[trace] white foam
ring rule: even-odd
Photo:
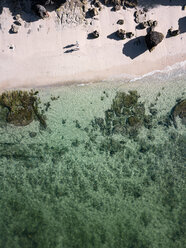
[[[138,77],[136,77],[130,80],[130,82],[134,82],[150,76],[154,76],[153,75],[161,73],[162,74],[166,74],[166,76],[172,76],[171,73],[172,72],[175,70],[179,70],[179,74],[176,76],[180,76],[184,73],[186,73],[186,71],[184,67],[186,66],[186,60],[184,61],[175,63],[175,64],[171,66],[167,66],[165,69],[161,70],[155,70],[151,72],[150,72]],[[184,70],[182,71],[180,73],[180,70]]]

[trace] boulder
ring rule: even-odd
[[[89,13],[91,17],[93,17],[99,14],[98,9],[96,8],[91,8],[93,9],[89,9]]]
[[[90,39],[94,39],[99,37],[99,32],[97,30],[93,31],[93,32],[88,34],[88,38]]]
[[[121,29],[120,29],[116,31],[116,34],[118,38],[122,39],[126,39],[126,34],[125,30]]]
[[[145,29],[148,25],[148,23],[146,22],[141,22],[140,24],[139,22],[138,28],[141,29]]]
[[[158,25],[158,21],[154,20],[156,21],[153,21],[153,27],[156,27]]]
[[[173,28],[171,28],[168,30],[168,34],[171,36],[176,36],[180,34],[180,31],[178,30],[173,30]]]
[[[93,2],[94,6],[100,10],[102,9],[102,8],[101,4],[99,0],[94,0]]]
[[[124,20],[123,19],[119,19],[117,22],[117,24],[122,25],[124,24]]]
[[[95,32],[94,30],[92,34],[93,38],[98,38],[99,37],[99,33],[96,29]]]
[[[150,31],[145,37],[145,41],[148,49],[150,52],[164,39],[164,35],[162,33],[155,31]]]
[[[122,8],[121,7],[120,5],[115,5],[113,9],[115,10],[113,11],[118,11]]]
[[[127,38],[131,38],[135,35],[131,32],[127,32],[126,35]]]
[[[147,23],[150,28],[153,24],[153,20],[148,20]]]
[[[18,33],[19,29],[19,26],[18,26],[14,24],[12,24],[11,27],[10,31],[12,32],[10,33]]]

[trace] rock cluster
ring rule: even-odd
[[[137,0],[104,0],[104,4],[108,6],[108,5],[112,5],[114,8],[114,10],[118,10],[122,7],[124,8],[128,7],[132,8],[137,6],[138,2]]]
[[[131,38],[135,35],[131,32],[126,32],[125,30],[121,29],[120,29],[116,31],[116,35],[118,38],[124,40],[122,39]]]

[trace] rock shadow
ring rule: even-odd
[[[111,34],[107,36],[107,38],[117,40],[123,40],[121,39],[117,36],[116,32],[114,32],[112,33]]]
[[[179,19],[178,23],[179,27],[180,33],[185,33],[186,31],[186,16],[184,17]]]
[[[124,44],[123,50],[123,54],[132,59],[134,59],[142,54],[148,50],[145,42],[145,36],[141,36],[131,40]]]
[[[181,6],[185,4],[185,0],[163,0],[165,1],[159,0],[138,0],[138,6],[140,6],[149,8],[154,7],[158,5],[171,6]]]
[[[1,0],[0,3],[0,15],[3,11],[3,8],[8,8],[13,16],[16,16],[18,13],[21,17],[21,19],[27,22],[33,22],[37,21],[42,18],[40,17],[34,12],[33,8],[33,4],[35,4],[35,3],[44,5],[44,6],[48,12],[51,12],[55,10],[66,1],[64,0],[53,0],[54,4],[45,5],[45,2],[46,4],[47,0],[23,0],[19,1],[7,0]]]

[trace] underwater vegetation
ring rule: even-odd
[[[141,126],[150,127],[151,120],[151,116],[145,114],[145,110],[144,103],[139,102],[138,100],[139,96],[137,92],[138,91],[129,91],[128,95],[124,92],[117,92],[115,97],[112,102],[111,107],[107,110],[105,112],[105,118],[97,118],[92,122],[92,126],[94,127],[98,126],[103,134],[108,135],[115,134],[128,135],[132,137],[135,137],[138,133],[139,130]]]
[[[25,91],[17,90],[18,91],[13,91],[5,92],[0,95],[0,106],[7,109],[6,118],[7,122],[16,126],[25,126],[29,124],[35,119],[39,121],[42,126],[46,128],[46,124],[45,117],[42,112],[41,114],[39,108],[39,106],[40,100],[38,96],[37,97],[38,91],[32,91],[34,90],[29,91]]]
[[[177,126],[176,123],[176,117],[182,118],[181,119],[183,124],[186,125],[186,99],[179,101],[173,108],[171,112],[171,116],[175,126]]]
[[[91,118],[87,121],[81,115],[78,120],[74,120],[74,116],[69,115],[74,107],[66,106],[67,115],[58,114],[64,111],[63,96],[52,109],[46,103],[47,113],[47,123],[51,129],[39,133],[34,129],[27,129],[23,135],[21,130],[12,137],[11,129],[0,127],[0,247],[7,248],[107,248],[183,248],[185,244],[186,230],[185,191],[185,142],[184,125],[179,125],[175,128],[172,111],[175,110],[175,122],[181,111],[169,104],[168,111],[162,113],[158,106],[161,95],[153,102],[146,104],[136,91],[124,92],[119,91],[115,94],[100,115]],[[100,110],[108,98],[106,96],[99,106]],[[87,113],[93,109],[88,105]]]

